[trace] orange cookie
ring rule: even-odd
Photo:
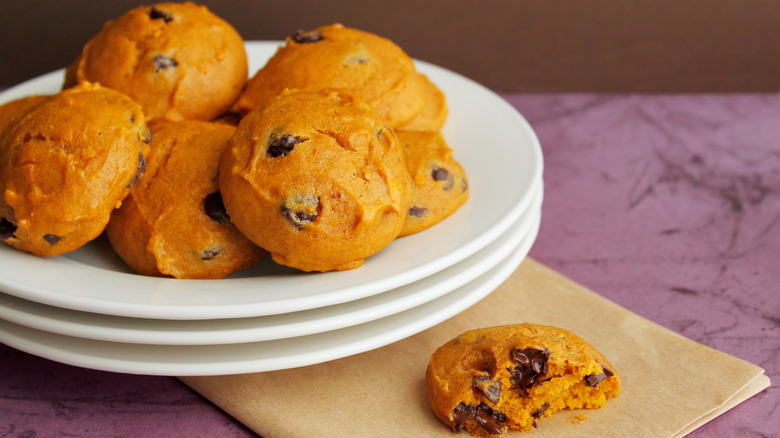
[[[218,185],[218,171],[219,161],[235,128],[227,125],[200,121],[182,121],[176,122],[160,120],[150,124],[154,134],[147,163],[147,170],[119,209],[114,211],[106,230],[113,248],[131,268],[143,275],[168,275],[178,278],[221,278],[255,264],[265,253],[241,234],[231,222],[224,209]]]
[[[401,235],[408,235],[424,230],[448,217],[467,201],[469,195],[468,182],[464,169],[452,156],[452,151],[447,145],[441,133],[424,131],[405,131],[397,130],[396,134],[403,148],[406,167],[413,180],[413,195]]]
[[[411,120],[405,124],[396,129],[400,130],[429,131],[437,131],[441,130],[445,123],[448,116],[448,108],[445,95],[439,88],[424,75],[419,74],[413,79],[417,84],[423,105],[419,113]]]
[[[27,111],[46,100],[50,96],[29,96],[8,102],[0,106],[0,135],[4,130],[5,128],[11,124],[13,120],[20,116]]]
[[[65,88],[83,80],[97,83],[121,91],[140,103],[149,121],[156,118],[210,120],[224,113],[235,101],[246,83],[248,72],[247,57],[242,38],[232,26],[209,11],[206,7],[188,3],[165,3],[138,7],[107,23],[101,31],[85,45],[81,54],[66,71]]]
[[[380,116],[367,104],[345,93],[328,90],[315,92],[285,92],[262,109],[251,112],[240,123],[222,160],[220,171],[220,186],[227,211],[238,228],[255,243],[268,251],[276,262],[306,271],[344,270],[359,267],[367,257],[379,251],[397,237],[403,225],[411,196],[411,180],[404,166],[400,145],[393,132],[385,126]]]
[[[76,249],[99,235],[107,224],[111,211],[121,203],[143,170],[144,157],[151,139],[140,106],[123,94],[96,84],[83,83],[45,100],[13,121],[0,136],[0,209],[0,237],[13,247],[40,255],[55,255]]]
[[[412,59],[399,47],[391,41],[370,33],[334,24],[306,32],[299,31],[287,38],[286,43],[248,83],[237,104],[237,109],[244,115],[253,109],[265,107],[276,96],[286,89],[315,90],[337,88],[347,90],[373,107],[385,120],[387,125],[394,128],[410,121],[421,111],[423,104],[419,83],[414,80],[417,75]]]
[[[426,375],[426,382],[430,404],[438,418],[455,432],[465,430],[475,436],[491,437],[501,435],[508,429],[524,431],[536,427],[538,418],[547,417],[561,409],[598,408],[605,406],[607,399],[617,396],[620,391],[620,379],[611,363],[583,339],[565,330],[549,326],[530,324],[518,324],[479,329],[465,332],[437,349],[431,357]]]

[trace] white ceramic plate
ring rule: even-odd
[[[468,174],[471,192],[469,201],[450,217],[424,232],[398,239],[369,259],[361,268],[344,272],[304,273],[279,266],[268,260],[262,261],[255,267],[223,280],[181,280],[140,276],[132,274],[104,242],[99,240],[68,254],[50,258],[35,257],[0,244],[0,291],[32,301],[75,310],[120,316],[161,319],[218,319],[281,314],[333,305],[367,297],[408,284],[447,268],[484,248],[509,228],[527,208],[542,177],[542,151],[533,130],[517,111],[502,99],[477,83],[447,70],[419,61],[418,68],[447,94],[450,116],[442,132]],[[32,94],[55,93],[62,83],[62,70],[36,78],[11,89],[0,95],[0,102]],[[254,71],[274,52],[278,42],[247,42],[247,49]]]
[[[508,257],[517,247],[539,220],[543,189],[540,187],[529,208],[514,225],[495,241],[473,255],[439,272],[412,283],[374,296],[337,305],[279,315],[243,318],[208,320],[171,320],[145,319],[96,314],[49,306],[0,293],[0,318],[23,326],[54,333],[83,338],[116,342],[168,345],[204,345],[267,341],[314,334],[364,323],[403,311],[437,298],[478,277]]]
[[[344,357],[378,348],[413,335],[433,326],[463,311],[493,291],[514,271],[527,254],[537,235],[539,224],[537,219],[528,235],[509,256],[480,277],[439,298],[396,314],[355,326],[306,336],[262,342],[212,345],[152,345],[108,342],[61,335],[29,328],[0,319],[0,341],[14,348],[49,359],[76,366],[115,372],[139,374],[179,376],[220,375],[270,371],[310,365]]]

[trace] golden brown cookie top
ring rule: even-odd
[[[116,251],[136,272],[147,275],[168,275],[178,278],[222,278],[238,270],[251,266],[259,260],[264,252],[246,239],[234,226],[225,212],[218,186],[218,167],[220,159],[235,128],[226,124],[197,121],[170,121],[159,119],[150,123],[154,138],[151,144],[145,172],[119,210],[115,211],[107,229],[109,237]]]
[[[437,131],[409,131],[397,130],[396,134],[402,145],[406,167],[413,180],[413,196],[401,236],[407,235],[422,231],[446,218],[466,202],[469,195],[468,179],[462,166],[454,159],[452,150],[448,146],[442,134]]]
[[[417,131],[436,131],[441,130],[445,123],[449,113],[445,95],[428,77],[422,74],[416,74],[412,81],[416,90],[423,102],[421,109],[417,115],[408,122],[397,128],[398,130]]]
[[[12,121],[31,109],[35,106],[41,103],[50,96],[30,96],[14,100],[6,103],[0,106],[0,135],[4,131],[7,126],[11,124]]]
[[[141,104],[149,120],[156,118],[210,120],[224,113],[233,103],[245,85],[248,73],[247,58],[242,38],[232,26],[209,11],[206,7],[187,2],[183,3],[163,3],[135,8],[112,21],[107,22],[102,30],[86,44],[77,60],[66,71],[66,87],[81,81],[99,82],[103,85],[123,92]]]
[[[409,120],[422,107],[422,100],[406,84],[416,72],[411,58],[398,46],[386,38],[338,24],[332,24],[307,32],[299,31],[287,38],[285,46],[279,48],[275,54],[266,64],[248,83],[237,104],[237,109],[243,114],[268,104],[272,98],[286,89],[318,90],[328,88],[344,89],[370,104],[375,109],[393,126],[403,120]]]
[[[351,269],[361,265],[364,258],[380,250],[399,234],[411,194],[411,181],[403,163],[402,152],[394,134],[370,106],[350,95],[336,90],[284,92],[263,109],[252,111],[240,123],[231,141],[231,147],[223,157],[220,172],[220,185],[228,212],[238,227],[253,241],[270,252],[277,262],[300,269],[321,271]]]
[[[0,215],[17,228],[6,241],[17,248],[43,255],[54,255],[72,250],[98,235],[107,221],[109,213],[130,190],[151,138],[140,106],[123,94],[96,84],[84,83],[63,91],[47,99],[15,120],[0,137],[0,192],[4,198],[0,202]],[[81,224],[93,222],[97,228],[84,225],[85,236],[78,229]]]

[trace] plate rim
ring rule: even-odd
[[[71,337],[28,328],[0,319],[0,341],[14,348],[51,360],[70,365],[105,371],[146,375],[187,376],[227,375],[282,370],[317,364],[373,350],[409,337],[430,328],[470,307],[488,295],[509,277],[526,257],[537,237],[541,224],[541,214],[526,239],[503,261],[481,276],[458,289],[473,288],[468,293],[435,312],[424,313],[429,308],[435,308],[437,303],[453,297],[452,293],[401,313],[347,328],[296,338],[268,341],[264,343],[294,343],[302,338],[310,337],[316,341],[324,336],[342,338],[344,333],[352,334],[365,331],[366,327],[377,326],[376,335],[336,343],[315,355],[309,351],[293,353],[283,358],[254,358],[225,363],[202,361],[202,358],[225,357],[217,354],[206,354],[207,349],[224,352],[238,348],[249,350],[263,342],[239,344],[167,346],[160,345],[126,344]],[[74,352],[63,346],[70,342],[75,342],[83,348],[104,352],[107,344],[136,352],[153,349],[154,353],[145,352],[155,360],[129,362],[109,355],[98,358],[83,352]],[[396,320],[409,314],[420,315],[410,324],[395,324]],[[189,363],[175,363],[190,349],[203,351],[188,352],[193,358]],[[30,341],[30,337],[51,339],[45,345],[36,340]],[[22,335],[7,332],[9,325],[13,331],[27,333]],[[164,358],[160,353],[170,354]]]
[[[418,281],[435,281],[443,286],[432,285],[418,291],[396,297],[391,296],[395,290],[343,304],[349,306],[356,305],[360,307],[335,315],[317,316],[312,320],[298,319],[292,324],[270,325],[258,328],[251,325],[267,317],[282,319],[293,314],[263,316],[246,318],[232,318],[228,320],[159,320],[98,314],[54,307],[5,294],[0,294],[0,319],[30,328],[68,336],[112,342],[163,345],[198,345],[244,343],[284,339],[320,333],[360,324],[401,312],[438,298],[477,278],[505,259],[525,239],[540,216],[544,190],[538,189],[529,209],[501,237],[473,255],[439,272]],[[168,325],[202,325],[207,326],[194,330],[144,329],[141,325],[156,322]],[[212,327],[220,321],[227,321],[241,325],[216,330]],[[120,327],[124,319],[130,319],[136,327]],[[327,308],[304,310],[299,317],[306,312],[327,312]],[[379,301],[373,304],[359,304],[362,300]],[[47,312],[63,312],[53,318]],[[491,254],[485,257],[482,253],[489,250]],[[470,260],[467,267],[459,267]],[[47,307],[42,313],[39,306]],[[415,285],[411,283],[401,288]]]

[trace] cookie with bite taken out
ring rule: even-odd
[[[474,436],[491,437],[500,436],[509,429],[524,431],[536,427],[540,418],[547,417],[562,409],[593,409],[605,406],[607,400],[620,394],[620,380],[613,365],[593,347],[577,335],[556,327],[533,324],[515,324],[467,331],[438,348],[431,356],[426,374],[426,383],[430,404],[437,417],[455,432],[466,431]]]

